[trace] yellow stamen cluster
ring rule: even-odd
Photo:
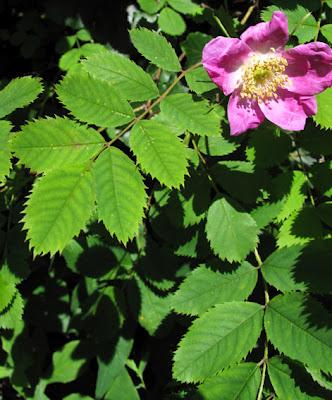
[[[269,99],[278,97],[277,92],[278,87],[284,87],[288,80],[288,76],[284,72],[287,66],[287,60],[281,56],[272,53],[271,55],[261,58],[255,55],[251,57],[251,59],[245,67],[242,78],[242,83],[240,95],[242,98],[246,98],[254,100],[267,102]]]

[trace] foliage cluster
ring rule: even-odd
[[[269,20],[273,10],[282,9],[289,18],[292,46],[318,39],[332,42],[332,2],[280,0],[258,6],[258,1],[238,11],[226,3],[218,8],[188,0],[139,0],[128,8],[129,39],[133,46],[132,59],[106,44],[97,43],[79,18],[67,22],[72,31],[58,42],[60,79],[53,85],[37,76],[21,76],[3,84],[0,93],[0,344],[0,379],[3,398],[87,400],[188,399],[204,400],[332,399],[332,320],[328,310],[331,306],[332,206],[332,88],[318,95],[318,112],[302,132],[285,132],[266,122],[260,128],[238,137],[230,137],[225,107],[227,100],[209,79],[200,62],[202,47],[214,36],[227,33],[236,38],[250,21]],[[52,103],[53,113],[46,112]]]

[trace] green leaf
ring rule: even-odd
[[[50,172],[36,181],[28,200],[24,212],[24,229],[28,231],[27,238],[30,242],[30,247],[33,247],[35,255],[48,253],[55,254],[58,250],[60,253],[73,237],[77,235],[87,222],[93,210],[95,197],[94,190],[94,184],[91,173],[81,168],[69,168],[64,170],[58,169]]]
[[[203,314],[197,319],[193,323],[186,334],[181,341],[174,357],[173,374],[176,379],[183,382],[197,382],[212,376],[218,371],[242,360],[255,345],[261,332],[262,326],[263,309],[259,304],[247,302],[232,302],[217,305]]]
[[[331,132],[328,132],[324,130],[319,129],[318,127],[313,124],[307,124],[305,130],[300,132],[296,136],[296,140],[298,145],[313,154],[318,156],[323,155],[328,155],[332,154],[332,136]],[[318,165],[316,164],[314,167]]]
[[[158,12],[164,5],[166,1],[167,0],[137,0],[142,10],[149,14],[154,14]]]
[[[125,338],[120,336],[116,343],[114,347],[109,350],[104,350],[103,354],[97,358],[98,364],[98,370],[95,395],[97,399],[102,398],[111,387],[114,380],[122,371],[131,351],[133,344],[133,340]],[[111,355],[107,354],[111,352]]]
[[[181,43],[181,47],[186,55],[187,65],[192,65],[197,63],[202,60],[202,52],[204,47],[212,38],[212,36],[199,32],[192,32],[188,34],[188,35],[185,41]]]
[[[112,381],[112,385],[109,391],[105,394],[104,400],[139,400],[139,396],[136,389],[126,368],[124,366],[119,375]]]
[[[318,239],[323,237],[323,228],[321,220],[317,211],[314,207],[307,206],[297,211],[293,212],[287,220],[283,224],[280,228],[278,234],[277,243],[278,247],[288,247],[294,244],[304,244],[308,243],[314,239]]]
[[[12,149],[23,164],[35,171],[42,172],[59,168],[65,168],[77,165],[82,165],[88,162],[102,147],[104,143],[103,137],[95,130],[79,124],[69,119],[56,117],[36,120],[23,126],[21,132],[15,135],[12,141]]]
[[[330,112],[332,105],[332,88],[329,88],[324,91],[316,96],[317,101],[318,109],[317,113],[313,116],[313,118],[315,122],[320,128],[325,129],[332,129],[332,116]]]
[[[279,249],[272,253],[263,263],[261,268],[263,275],[267,282],[283,292],[288,292],[297,290],[302,291],[310,291],[316,293],[328,294],[332,292],[331,286],[329,281],[330,267],[330,261],[332,257],[331,240],[318,240],[305,245],[295,245]]]
[[[80,344],[80,340],[75,340],[67,343],[62,349],[58,351],[53,354],[53,368],[51,376],[47,379],[47,383],[56,383],[54,382],[66,383],[70,382],[74,380],[79,376],[83,366],[87,361],[85,357],[84,358],[80,357],[80,352],[78,348]]]
[[[103,152],[98,158],[94,165],[93,171],[96,183],[96,193],[99,219],[102,220],[107,229],[111,234],[116,236],[118,240],[124,243],[131,239],[138,233],[138,229],[143,217],[147,198],[142,177],[131,160],[117,148],[111,147]]]
[[[300,5],[296,5],[296,8],[292,9],[285,8],[281,10],[276,6],[270,6],[263,10],[261,16],[263,21],[268,21],[271,19],[273,12],[277,11],[281,11],[287,14],[289,31],[299,39],[299,43],[303,43],[308,42],[314,39],[317,32],[318,28],[317,22],[310,11]]]
[[[24,306],[22,297],[18,291],[16,291],[16,293],[14,297],[11,301],[9,305],[0,313],[0,328],[7,329],[14,329],[20,324],[22,320],[23,310]]]
[[[242,363],[223,371],[216,376],[208,379],[198,387],[198,392],[203,396],[204,400],[251,400],[256,398],[260,382],[261,376],[259,367],[254,363]]]
[[[255,220],[258,227],[261,230],[274,220],[275,220],[280,213],[283,206],[284,201],[282,200],[274,203],[268,203],[258,207],[251,212],[251,217]]]
[[[282,221],[289,217],[294,211],[300,210],[304,203],[306,198],[306,196],[303,189],[307,179],[304,173],[300,171],[293,171],[290,173],[286,173],[281,175],[274,180],[273,183],[274,186],[272,190],[277,194],[277,198],[281,198],[285,201],[283,201],[281,210],[278,215],[277,218],[278,221]]]
[[[138,29],[134,29],[130,31],[130,37],[133,44],[140,53],[147,59],[151,62],[159,67],[168,71],[172,71],[177,72],[181,70],[181,66],[175,51],[169,42],[160,34],[154,31],[149,30],[145,28]]]
[[[167,126],[152,120],[153,121],[141,121],[137,123],[131,132],[130,139],[130,146],[142,168],[153,177],[157,178],[159,181],[169,187],[180,187],[184,182],[184,178],[187,171],[187,158],[186,149],[182,142]]]
[[[0,121],[0,183],[2,183],[7,175],[8,175],[10,170],[11,164],[10,160],[11,156],[10,150],[8,144],[9,135],[11,130],[11,125],[9,121]]]
[[[167,34],[168,34],[172,36],[179,36],[181,35],[185,32],[186,28],[186,24],[182,16],[175,11],[170,8],[166,7],[160,12],[158,20],[158,24],[160,29]]]
[[[1,269],[0,270],[0,294],[1,292],[0,301],[0,315],[4,310],[13,300],[17,292],[16,288],[16,284],[17,282],[15,277],[9,270],[7,265],[3,265]]]
[[[129,303],[133,313],[137,318],[139,323],[151,336],[155,335],[163,321],[171,311],[171,295],[165,296],[161,296],[155,293],[150,286],[148,286],[137,274],[129,287]]]
[[[0,91],[0,119],[11,113],[16,109],[26,106],[36,99],[36,97],[43,91],[43,87],[39,78],[35,78],[28,76],[24,77],[17,78],[11,81],[5,88]]]
[[[313,399],[318,400],[322,398],[315,396],[310,396],[306,393],[302,392],[300,388],[292,376],[292,372],[290,367],[279,357],[275,356],[268,360],[268,374],[276,394],[280,399],[289,400],[297,399],[298,400],[308,400]]]
[[[317,368],[330,373],[332,372],[332,318],[318,302],[301,293],[292,293],[276,296],[268,305],[265,316],[265,327],[268,339],[279,351],[292,358],[302,362],[310,367]]]
[[[160,106],[163,113],[171,122],[178,126],[183,128],[183,130],[203,136],[219,136],[221,131],[220,122],[220,118],[217,114],[211,107],[208,102],[205,100],[195,102],[190,94],[181,93],[168,96],[165,100],[162,101]]]
[[[131,121],[135,115],[128,102],[122,98],[118,92],[114,89],[112,85],[104,81],[99,80],[85,74],[72,74],[66,76],[56,87],[56,92],[60,100],[66,108],[70,110],[75,117],[84,122],[104,127],[114,127],[123,125]]]
[[[226,259],[230,262],[237,261],[242,261],[256,246],[258,242],[258,228],[255,221],[249,214],[238,211],[234,208],[224,199],[218,199],[210,206],[207,218],[206,231],[207,237],[214,252],[222,259]]]
[[[168,4],[177,11],[184,14],[193,15],[201,14],[203,12],[203,8],[196,4],[190,0],[167,0]]]
[[[92,397],[79,394],[73,393],[75,394],[70,394],[70,395],[63,398],[63,400],[93,400],[93,398]]]
[[[203,67],[199,67],[195,69],[186,73],[185,78],[187,82],[189,89],[194,92],[198,94],[202,94],[211,90],[216,89],[216,85],[212,82],[208,75],[206,71]]]
[[[235,151],[238,146],[236,143],[232,143],[227,140],[221,136],[219,137],[201,137],[198,144],[198,147],[201,152],[210,156],[222,156],[230,154]]]
[[[111,52],[104,52],[90,57],[89,57],[82,63],[86,71],[90,73],[93,77],[106,81],[113,86],[113,88],[119,92],[124,99],[135,101],[142,101],[152,99],[158,96],[159,92],[157,87],[150,75],[146,73],[143,69],[127,58],[119,54]]]
[[[332,382],[330,377],[328,374],[324,374],[321,370],[313,368],[306,367],[307,372],[311,375],[312,379],[320,385],[321,387],[329,390],[332,391]]]
[[[288,157],[292,147],[291,139],[289,135],[282,133],[281,134],[279,129],[273,126],[266,126],[264,125],[251,132],[249,142],[246,151],[247,159],[258,167],[269,167],[275,165],[279,165]],[[273,148],[273,152],[268,150]]]
[[[320,31],[325,38],[331,43],[332,43],[332,24],[326,24],[320,28]]]
[[[204,266],[200,266],[190,273],[180,286],[172,300],[172,305],[176,312],[191,315],[199,315],[214,305],[230,301],[239,301],[247,299],[256,285],[257,279],[257,269],[247,262],[245,262],[232,273],[224,273],[216,272]]]

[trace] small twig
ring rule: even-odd
[[[261,362],[262,362],[263,368],[262,366],[262,371],[261,380],[257,397],[257,400],[262,400],[264,386],[266,375],[267,364],[268,358],[268,346],[266,341],[264,351],[264,356]]]
[[[240,22],[241,25],[245,25],[253,12],[258,5],[258,1],[256,1],[255,4],[251,5],[246,12],[244,16]]]

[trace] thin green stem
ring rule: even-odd
[[[214,19],[217,23],[220,28],[225,35],[225,36],[229,38],[231,37],[226,29],[220,20],[215,14],[213,17]]]
[[[258,393],[257,398],[257,400],[262,400],[263,396],[264,385],[265,383],[267,366],[268,358],[268,346],[266,341],[264,351],[264,356],[262,362],[263,366],[262,369],[261,379]]]

